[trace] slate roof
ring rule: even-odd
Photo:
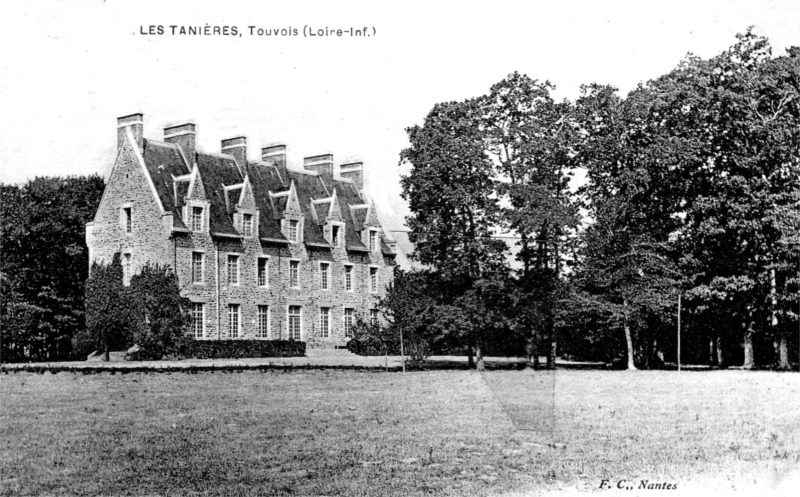
[[[147,169],[165,212],[173,214],[173,227],[179,229],[188,229],[183,222],[178,202],[175,198],[173,176],[180,176],[190,173],[184,161],[180,150],[177,146],[157,141],[144,139],[143,144],[143,158]]]
[[[196,163],[206,196],[210,203],[209,226],[212,235],[237,237],[241,236],[233,225],[232,214],[238,201],[245,173],[249,178],[257,207],[260,211],[259,232],[261,239],[269,242],[288,243],[280,228],[289,195],[273,196],[277,193],[287,192],[293,181],[304,219],[304,243],[309,247],[331,248],[323,233],[324,221],[329,214],[332,203],[330,199],[335,189],[345,225],[345,245],[348,250],[365,252],[369,250],[362,241],[358,231],[363,230],[367,212],[366,207],[353,210],[350,206],[364,206],[366,202],[351,181],[335,178],[327,186],[320,176],[312,172],[287,169],[287,178],[282,178],[277,168],[273,164],[262,162],[248,162],[243,171],[238,167],[233,156],[197,152],[186,160]],[[173,229],[180,231],[189,231],[182,219],[181,210],[189,185],[188,181],[174,181],[175,177],[187,175],[191,172],[177,145],[144,139],[143,154],[146,167],[165,211],[173,213]],[[393,251],[382,237],[381,243],[383,254],[394,255]],[[228,188],[228,202],[226,203],[225,188],[235,185],[239,188]],[[322,202],[312,203],[311,198]]]

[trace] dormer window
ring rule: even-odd
[[[245,213],[242,218],[242,228],[243,236],[248,237],[253,237],[253,215]]]
[[[191,227],[192,231],[203,231],[203,208],[201,207],[193,206],[191,212]]]
[[[297,243],[299,240],[299,234],[300,224],[299,220],[288,220],[288,238],[290,242]]]
[[[331,243],[333,247],[340,247],[341,243],[340,234],[341,230],[339,225],[335,224],[331,226]]]
[[[370,230],[369,233],[369,248],[370,252],[374,252],[378,250],[379,245],[378,232],[375,230]]]

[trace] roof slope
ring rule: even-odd
[[[183,159],[180,150],[177,146],[152,140],[144,139],[143,144],[143,158],[148,172],[154,185],[165,212],[173,214],[173,228],[186,229],[180,211],[183,200],[176,198],[175,194],[173,177],[185,175],[190,172]]]
[[[238,232],[233,226],[231,217],[228,215],[225,197],[224,187],[241,183],[243,179],[233,157],[227,156],[197,153],[196,157],[198,169],[206,191],[206,195],[210,202],[211,206],[209,218],[209,226],[212,234],[239,236]]]

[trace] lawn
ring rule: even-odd
[[[21,373],[0,375],[0,492],[5,495],[149,495],[156,494],[227,495],[521,495],[542,491],[597,490],[602,480],[669,481],[684,489],[706,482],[727,488],[746,483],[770,486],[798,466],[800,459],[800,375],[765,372],[685,372],[561,371],[554,373],[523,371],[443,371],[396,373],[325,370],[218,373],[43,374]]]

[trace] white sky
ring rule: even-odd
[[[337,160],[360,157],[366,165],[368,188],[388,228],[399,228],[407,211],[400,198],[398,154],[407,144],[404,128],[421,122],[434,103],[479,95],[514,70],[557,84],[557,97],[576,97],[580,83],[612,83],[625,93],[638,83],[667,72],[689,51],[708,58],[731,45],[749,25],[770,38],[776,55],[800,41],[800,1],[568,1],[483,1],[481,6],[418,0],[398,2],[313,1],[297,2],[216,2],[116,1],[5,1],[0,20],[0,182],[17,183],[36,176],[98,173],[106,175],[114,158],[117,117],[136,112],[145,113],[145,136],[161,140],[163,126],[191,119],[197,124],[199,147],[218,152],[220,139],[247,135],[251,159],[257,159],[261,145],[279,142],[289,145],[289,164],[301,165],[303,156],[332,152]],[[243,37],[139,36],[140,25],[238,25]],[[369,38],[303,38],[303,26],[326,27],[374,26],[378,34]],[[299,37],[250,37],[246,26],[298,28]]]

